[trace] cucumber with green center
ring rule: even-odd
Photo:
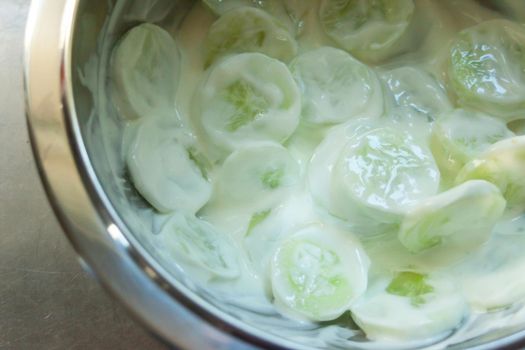
[[[290,316],[294,318],[322,321],[335,319],[347,310],[352,304],[366,289],[367,283],[368,259],[356,241],[349,236],[322,225],[312,225],[301,229],[284,241],[273,257],[271,277],[273,293],[277,307]]]
[[[416,339],[420,340],[439,337],[444,339],[453,329],[459,325],[468,312],[468,307],[462,295],[457,289],[453,280],[444,276],[423,274],[412,271],[401,271],[391,277],[385,276],[377,276],[371,280],[369,287],[366,292],[351,308],[353,318],[369,339],[379,341],[402,342]]]
[[[340,123],[359,116],[370,117],[377,117],[383,113],[383,98],[380,83],[374,71],[344,51],[329,47],[323,47],[302,54],[293,60],[289,67],[301,90],[303,98],[302,117],[307,122],[319,124]]]
[[[413,0],[324,0],[321,5],[319,17],[324,30],[338,45],[363,61],[377,62],[384,60],[397,53],[400,40],[405,33],[412,19],[415,7]]]
[[[295,130],[299,122],[301,98],[298,88],[288,68],[279,61],[259,53],[244,53],[224,59],[212,68],[208,76],[196,93],[193,103],[195,116],[195,127],[200,138],[205,141],[210,155],[214,160],[222,159],[234,150],[252,142],[261,141],[274,141],[280,143],[284,142]]]
[[[126,119],[146,118],[156,116],[175,118],[175,93],[178,85],[180,65],[180,53],[174,40],[168,32],[155,25],[147,23],[133,28],[125,34],[114,49],[111,60],[110,78],[112,85],[111,93],[115,104],[121,116]]]
[[[254,268],[260,275],[262,279],[270,286],[270,268],[272,257],[283,241],[295,233],[299,227],[303,227],[308,224],[313,224],[319,222],[316,212],[312,204],[312,200],[308,194],[304,193],[298,195],[293,195],[288,198],[281,204],[273,209],[259,212],[252,216],[251,225],[244,235],[243,240],[243,245]],[[258,218],[257,224],[253,218]]]
[[[349,142],[342,151],[334,172],[334,177],[336,188],[344,189],[350,199],[360,202],[364,206],[390,212],[395,212],[429,195],[436,193],[439,174],[429,149],[419,144],[411,135],[394,128],[385,127],[373,130]]]
[[[179,210],[193,215],[211,198],[212,186],[205,178],[201,169],[192,157],[191,148],[183,142],[176,129],[165,127],[155,120],[142,120],[137,127],[135,136],[130,145],[126,157],[127,164],[134,186],[147,201],[160,212],[167,213]]]
[[[484,22],[461,32],[453,44],[450,53],[449,79],[452,87],[456,94],[460,104],[480,110],[502,118],[506,121],[522,118],[525,112],[525,26],[511,21],[498,19]]]
[[[204,45],[205,49],[205,67],[209,66],[221,57],[237,53],[250,52],[258,52],[288,63],[297,53],[297,44],[295,40],[292,36],[282,24],[270,15],[263,11],[255,8],[247,7],[241,7],[225,14],[212,24],[210,28]]]
[[[409,133],[390,126],[373,126],[365,122],[361,125],[362,133],[356,132],[355,123],[351,123],[343,129],[335,130],[319,147],[313,157],[309,167],[309,184],[313,195],[331,214],[348,222],[357,233],[368,235],[378,234],[390,229],[400,221],[402,213],[417,201],[437,193],[439,182],[439,172],[429,151],[424,144],[416,139]],[[348,133],[348,128],[353,131]]]
[[[215,182],[214,198],[219,201],[225,206],[232,206],[241,205],[245,207],[251,207],[260,215],[284,199],[299,181],[299,167],[297,162],[282,145],[274,143],[263,143],[251,145],[233,152],[224,162]]]

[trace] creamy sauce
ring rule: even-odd
[[[125,215],[173,272],[233,316],[273,334],[309,346],[378,348],[429,345],[439,349],[507,324],[521,324],[525,319],[524,311],[516,311],[525,296],[524,267],[525,215],[503,213],[501,183],[482,182],[475,205],[476,211],[488,214],[479,220],[472,213],[464,216],[465,225],[477,224],[473,233],[453,221],[466,191],[447,192],[457,184],[439,177],[441,164],[435,162],[430,144],[434,120],[458,107],[461,99],[452,90],[448,70],[450,47],[460,30],[503,16],[472,1],[443,1],[415,0],[413,19],[397,41],[402,51],[367,67],[350,62],[330,79],[349,74],[361,84],[340,95],[314,74],[331,75],[329,62],[318,71],[305,54],[301,66],[295,61],[282,63],[261,54],[234,53],[213,63],[207,70],[203,45],[217,16],[201,3],[196,4],[172,34],[179,53],[167,61],[180,66],[176,71],[162,69],[162,64],[132,83],[112,83],[109,98],[100,92],[100,74],[115,77],[132,52],[118,60],[114,54],[108,71],[93,71],[94,63],[84,70],[84,84],[94,91],[99,118],[90,121],[99,126],[106,148],[118,151],[107,155],[117,178],[127,172],[135,189],[130,189],[142,204]],[[291,1],[286,8],[277,1],[267,10],[278,19],[295,19],[285,27],[296,32],[297,47],[286,47],[300,55],[329,46],[340,49],[340,42],[331,37],[320,22],[318,1],[309,1],[310,6]],[[137,92],[160,75],[170,74],[179,82],[159,113],[155,108],[145,116],[128,118],[122,97],[115,103],[115,95]],[[214,115],[228,113],[237,106],[254,118],[226,124]],[[157,21],[162,3],[151,2],[135,15]],[[337,112],[354,98],[349,118],[323,116],[323,111]],[[447,220],[423,222],[420,206],[432,208],[426,212],[443,215]],[[137,107],[143,115],[154,99],[163,97],[153,93]],[[237,96],[250,96],[251,88],[262,92],[246,105]],[[163,44],[148,37],[148,53]],[[167,62],[161,49],[151,62]],[[397,236],[400,231],[411,237],[411,245]],[[475,236],[466,243],[456,236],[462,234]],[[313,118],[304,118],[306,108],[316,111]],[[316,95],[306,105],[305,90]],[[300,84],[317,84],[317,89],[308,90]],[[386,154],[391,157],[377,165],[376,159]],[[475,158],[491,152],[476,149]],[[234,85],[243,78],[252,86]],[[501,138],[516,137],[508,129]],[[425,237],[432,227],[438,236]],[[258,61],[251,71],[245,68]]]

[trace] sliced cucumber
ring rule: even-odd
[[[340,46],[362,60],[373,62],[379,62],[397,53],[400,39],[406,31],[414,13],[414,5],[413,0],[324,0],[321,5],[320,12],[320,21],[326,33]]]
[[[283,241],[295,233],[297,229],[306,225],[318,222],[318,218],[314,209],[312,201],[310,197],[306,192],[299,195],[292,195],[281,204],[270,211],[261,211],[259,215],[253,216],[261,219],[243,238],[243,245],[254,268],[264,280],[266,280],[270,291],[271,289],[270,285],[271,273],[270,268],[272,257]]]
[[[301,98],[298,88],[286,66],[281,62],[259,53],[244,53],[227,58],[214,66],[209,75],[197,93],[193,102],[196,120],[196,128],[200,138],[206,142],[210,156],[215,160],[222,159],[235,149],[252,142],[261,141],[284,142],[295,130],[299,122]]]
[[[439,173],[430,152],[423,143],[413,137],[411,133],[386,124],[381,126],[378,121],[364,119],[355,121],[334,129],[316,151],[309,165],[309,184],[312,194],[318,203],[328,210],[331,214],[346,221],[352,228],[354,232],[365,235],[377,235],[391,230],[400,222],[402,213],[411,205],[421,199],[436,194],[439,183]]]
[[[420,199],[436,193],[439,179],[439,173],[430,152],[424,145],[420,145],[410,134],[391,127],[385,127],[370,131],[349,142],[342,151],[334,172],[335,187],[344,191],[348,196],[347,200],[357,201],[362,206],[388,212],[398,212]]]
[[[212,186],[204,177],[202,171],[192,158],[190,146],[181,142],[180,130],[172,127],[166,127],[155,120],[143,120],[137,127],[135,137],[130,146],[126,158],[127,164],[134,186],[147,201],[160,212],[167,213],[177,210],[193,214],[199,210],[209,199],[211,195]]]
[[[456,178],[456,183],[461,183],[470,179],[482,179],[494,183],[501,191],[507,202],[507,213],[514,215],[522,214],[525,209],[525,136],[516,136],[495,143],[475,159],[465,165]]]
[[[167,254],[178,262],[184,262],[200,269],[208,274],[210,278],[214,277],[218,278],[233,279],[239,277],[240,273],[240,269],[238,253],[238,249],[230,238],[225,234],[216,230],[213,226],[208,223],[193,216],[187,215],[180,213],[176,213],[165,223],[157,238],[162,247],[162,251]]]
[[[497,19],[488,21],[466,29],[459,34],[450,51],[450,60],[449,79],[461,105],[468,106],[500,117],[507,121],[522,118],[525,112],[525,26],[508,20]]]
[[[457,109],[451,112],[441,115],[434,125],[431,140],[431,148],[435,158],[440,168],[441,173],[445,180],[452,181],[464,165],[469,161],[479,155],[492,144],[498,141],[514,136],[513,134],[502,121],[482,113],[460,109]]]
[[[256,144],[234,151],[225,161],[217,176],[214,192],[214,199],[226,206],[234,206],[253,207],[253,211],[262,212],[271,208],[284,199],[298,182],[299,178],[299,168],[297,162],[283,146],[273,143]]]
[[[333,170],[342,150],[349,141],[358,136],[378,127],[377,122],[367,119],[359,119],[332,128],[326,135],[323,140],[315,150],[308,166],[308,184],[310,192],[316,203],[333,215],[338,216],[341,210],[336,207],[332,195],[332,180]],[[370,223],[369,219],[364,221]]]
[[[217,15],[223,15],[226,13],[241,7],[247,7],[249,6],[260,9],[263,9],[271,13],[275,11],[282,6],[278,0],[203,0],[204,4]]]
[[[316,7],[318,0],[289,0],[285,1],[275,0],[202,0],[209,9],[217,15],[221,16],[241,7],[250,7],[262,10],[275,17],[281,22],[281,26],[284,25],[293,34],[297,35],[301,34],[304,25],[304,18],[309,11],[317,11]]]
[[[442,113],[452,110],[452,106],[443,87],[429,73],[417,68],[406,66],[385,72],[381,76],[392,99],[392,106],[409,108],[425,116],[429,122],[433,121]]]
[[[372,235],[383,233],[401,220],[401,214],[411,205],[419,200],[435,194],[439,184],[439,173],[432,157],[425,145],[415,139],[409,133],[387,125],[379,127],[378,123],[364,120],[359,124],[353,123],[333,131],[319,147],[313,157],[309,167],[309,183],[313,196],[333,215],[347,221],[357,233]]]
[[[283,25],[270,15],[263,11],[255,8],[247,7],[242,7],[228,12],[222,16],[215,22],[211,26],[205,42],[205,67],[209,66],[219,58],[231,54],[247,52],[258,52],[288,63],[297,54],[297,44],[295,40]]]
[[[282,244],[274,256],[272,263],[272,288],[276,305],[286,314],[294,318],[322,321],[335,319],[348,309],[352,304],[366,289],[367,283],[368,259],[358,244],[349,236],[322,225],[311,225],[299,230]]]
[[[468,312],[468,307],[460,291],[456,289],[454,281],[444,276],[422,274],[411,271],[402,271],[392,277],[378,276],[372,280],[366,293],[351,308],[353,319],[362,329],[370,340],[383,341],[403,342],[416,340],[443,338],[459,325]]]
[[[497,187],[486,181],[478,180],[473,180],[464,183],[447,191],[419,202],[413,209],[408,211],[403,220],[398,236],[402,244],[411,252],[418,253],[436,246],[442,246],[443,250],[460,249],[466,254],[476,249],[489,238],[493,228],[505,209],[505,200]]]
[[[152,24],[143,24],[129,30],[117,45],[112,54],[110,76],[113,87],[111,91],[112,97],[121,117],[131,120],[156,116],[175,118],[175,93],[178,85],[180,65],[180,53],[173,38],[164,29]]]
[[[383,99],[380,84],[375,72],[342,50],[329,47],[323,47],[305,53],[299,56],[289,65],[303,95],[302,118],[308,122],[321,124],[330,123],[340,123],[356,117],[378,117],[383,111]]]

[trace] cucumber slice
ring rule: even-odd
[[[324,30],[338,45],[363,61],[378,62],[390,57],[398,52],[400,39],[406,31],[414,13],[414,4],[412,0],[324,0],[321,5],[320,12],[320,20]]]
[[[452,106],[443,87],[439,84],[433,76],[423,70],[408,66],[398,68],[385,72],[381,76],[391,97],[391,104],[396,107],[402,107],[409,108],[425,116],[429,122],[434,121],[442,113],[452,110]]]
[[[482,312],[489,312],[508,307],[525,299],[525,281],[522,277],[525,266],[525,257],[523,253],[525,246],[525,237],[523,231],[510,234],[497,234],[492,236],[490,241],[486,244],[480,250],[463,262],[453,270],[461,284],[464,294],[472,308]]]
[[[295,233],[297,229],[306,225],[319,222],[310,196],[306,193],[302,193],[298,195],[293,195],[286,199],[283,203],[269,211],[260,211],[257,216],[251,216],[260,218],[260,221],[247,232],[243,238],[243,245],[254,268],[267,283],[270,286],[271,273],[270,268],[272,258],[283,241]]]
[[[418,253],[436,246],[442,246],[443,250],[460,249],[466,254],[476,249],[489,238],[493,228],[505,209],[505,200],[497,187],[486,181],[478,180],[471,180],[438,195],[424,200],[406,214],[401,225],[398,237],[403,245],[412,253]]]
[[[253,207],[253,210],[262,212],[271,208],[287,196],[298,182],[299,178],[299,167],[297,162],[283,146],[273,143],[264,143],[256,145],[252,145],[233,152],[225,161],[217,176],[214,192],[214,199],[225,206],[234,206]]]
[[[336,217],[341,210],[334,205],[334,201],[332,197],[332,170],[337,162],[342,150],[349,141],[358,136],[378,127],[377,122],[369,119],[359,119],[332,128],[326,135],[323,140],[315,150],[308,166],[308,184],[310,192],[316,203]],[[368,219],[364,223],[371,223]]]
[[[411,271],[402,271],[392,277],[378,276],[372,280],[366,293],[351,308],[353,319],[371,340],[380,341],[402,342],[432,338],[435,342],[436,337],[443,338],[452,332],[461,322],[468,313],[468,307],[462,294],[456,289],[454,281],[444,276],[422,274]]]
[[[205,43],[205,67],[209,66],[219,58],[231,54],[247,52],[258,52],[285,62],[289,62],[297,53],[297,44],[295,40],[283,25],[270,15],[263,11],[255,8],[247,7],[242,7],[228,12],[215,21],[210,28]]]
[[[517,215],[522,214],[525,209],[525,136],[516,136],[495,143],[475,159],[465,165],[456,178],[456,183],[461,183],[470,179],[479,179],[486,180],[495,184],[500,190],[507,202],[507,211],[509,215]]]
[[[439,173],[430,152],[416,141],[410,134],[391,127],[386,127],[373,130],[349,142],[342,151],[334,172],[335,187],[343,190],[348,196],[348,200],[358,201],[362,206],[389,212],[398,212],[419,200],[436,193],[439,179]]]
[[[180,129],[165,126],[155,120],[144,120],[138,125],[134,139],[129,147],[126,159],[128,168],[134,185],[141,195],[154,207],[160,212],[165,213],[176,211],[181,211],[194,214],[211,198],[212,186],[204,177],[202,171],[192,158],[191,147],[183,143]]]
[[[238,249],[230,238],[225,234],[216,230],[213,226],[208,223],[193,216],[187,215],[180,213],[176,213],[165,223],[157,238],[158,242],[162,245],[161,251],[176,261],[187,263],[212,277],[228,279],[233,279],[239,277],[241,269],[239,264]]]
[[[452,46],[450,53],[449,79],[461,105],[472,107],[502,118],[506,121],[522,118],[525,112],[525,26],[511,21],[498,19],[484,22],[461,32]]]
[[[206,6],[215,14],[221,16],[233,10],[243,7],[250,7],[262,10],[275,17],[293,34],[300,35],[304,26],[304,19],[309,11],[317,11],[316,7],[318,0],[286,0],[288,1],[273,0],[203,0]]]
[[[281,7],[280,1],[276,0],[203,0],[203,3],[213,12],[218,15],[223,15],[226,13],[241,7],[246,7],[250,6],[256,8],[265,10],[271,13],[277,11],[275,10]]]
[[[340,123],[359,116],[364,117],[377,117],[383,113],[383,101],[380,83],[375,73],[368,67],[355,59],[347,53],[341,50],[329,47],[324,47],[303,53],[291,62],[290,68],[303,95],[302,118],[308,122],[320,124]]]
[[[284,142],[295,130],[299,122],[301,98],[298,88],[286,66],[281,62],[259,53],[245,53],[227,58],[214,66],[204,83],[197,93],[193,102],[195,110],[196,122],[196,127],[200,139],[205,140],[211,157],[215,160],[223,158],[233,150],[239,148],[248,143],[259,141],[267,141]]]
[[[437,193],[439,182],[439,173],[432,157],[426,147],[409,133],[388,125],[380,126],[378,122],[364,119],[334,129],[316,151],[309,165],[309,184],[312,194],[318,203],[324,207],[333,215],[346,221],[354,232],[365,235],[377,235],[391,230],[400,222],[402,213],[417,201]]]
[[[466,163],[480,154],[492,144],[498,141],[514,136],[504,123],[500,120],[479,112],[469,111],[462,109],[457,109],[451,112],[441,115],[433,127],[431,139],[431,149],[440,169],[442,176],[445,180],[452,181],[461,169]]]
[[[412,204],[437,192],[439,181],[439,173],[430,152],[409,133],[387,125],[379,127],[378,123],[364,120],[359,123],[350,123],[342,128],[334,130],[316,150],[309,167],[309,183],[312,194],[331,214],[348,222],[357,234],[372,235],[383,233],[401,220],[401,214]]]
[[[127,32],[114,49],[112,54],[110,74],[112,86],[111,92],[113,100],[121,117],[130,120],[154,116],[160,116],[173,119],[175,115],[175,94],[179,80],[180,60],[180,54],[175,42],[168,32],[158,26],[146,23],[133,28]]]
[[[276,305],[286,314],[294,318],[322,321],[335,319],[347,310],[352,304],[366,289],[367,283],[368,259],[358,244],[349,236],[322,225],[312,225],[301,229],[284,242],[277,251],[272,260],[272,288]]]

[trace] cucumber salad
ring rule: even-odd
[[[124,128],[121,143],[123,171],[143,205],[155,218],[152,232],[157,248],[194,282],[245,303],[267,304],[284,320],[303,325],[343,324],[364,340],[404,344],[447,339],[460,329],[474,316],[494,313],[525,301],[525,113],[525,24],[512,16],[517,1],[347,0],[205,0],[195,3],[180,25],[170,27],[169,20],[139,21],[120,38],[112,50],[108,73],[110,102]]]

